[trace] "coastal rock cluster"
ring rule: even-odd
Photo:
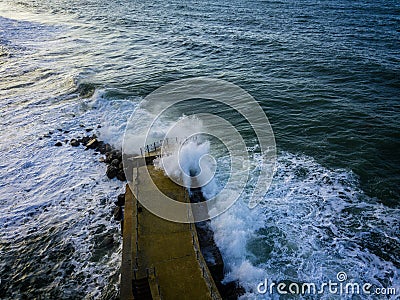
[[[107,164],[106,176],[110,179],[116,178],[121,181],[126,181],[122,160],[122,153],[120,150],[114,149],[111,145],[100,140],[98,138],[95,134],[90,135],[92,136],[87,136],[71,139],[70,144],[72,147],[84,146],[86,151],[87,150],[91,149],[98,153],[105,155],[98,160],[105,163]],[[113,210],[113,216],[116,221],[121,221],[121,226],[122,228],[123,212],[123,207],[125,203],[125,194],[120,194],[117,201],[115,203],[115,207]]]
[[[84,147],[84,151],[92,150],[94,155],[103,154],[99,161],[107,164],[106,175],[109,179],[117,178],[119,180],[125,182],[126,180],[122,160],[122,154],[121,150],[116,149],[111,145],[99,139],[96,134],[90,134],[92,135],[78,136],[70,140],[66,139],[62,141],[59,140],[54,143],[54,146],[59,147],[63,146],[64,144],[68,144],[73,147]],[[112,211],[115,221],[121,221],[121,228],[123,221],[123,209],[125,202],[125,194],[120,194],[116,202],[114,202],[115,206]],[[39,138],[40,141],[44,138],[52,138],[53,133],[57,132],[66,134],[70,132],[58,128],[57,131],[50,131]],[[91,128],[84,128],[87,133],[94,131]],[[98,129],[102,126],[98,125]]]
[[[114,149],[111,145],[100,140],[98,138],[95,134],[88,136],[75,138],[70,141],[70,146],[77,147],[81,145],[85,146],[85,150],[92,149],[99,153],[106,155],[99,160],[104,163],[108,164],[106,173],[107,177],[111,179],[116,178],[122,181],[126,180],[123,168],[122,157],[122,153],[120,150]]]

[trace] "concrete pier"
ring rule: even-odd
[[[125,199],[122,260],[121,273],[121,291],[120,295],[122,300],[138,299],[172,299],[221,299],[220,295],[205,262],[200,250],[196,229],[193,223],[185,224],[172,222],[158,217],[147,210],[136,199],[127,184]],[[189,202],[189,198],[185,189],[177,185],[164,175],[163,171],[157,170],[151,165],[136,167],[133,172],[133,181],[138,197],[150,189],[150,184],[144,180],[145,176],[141,176],[146,168],[152,176],[154,182],[165,195],[173,195],[175,200],[183,202]]]

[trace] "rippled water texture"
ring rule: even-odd
[[[217,242],[226,260],[227,278],[240,279],[250,296],[257,280],[266,276],[293,280],[324,279],[334,277],[339,268],[351,265],[346,271],[355,278],[372,281],[376,286],[399,285],[400,126],[399,122],[400,100],[400,5],[398,1],[209,1],[56,1],[5,1],[0,2],[0,152],[0,225],[0,298],[33,298],[39,295],[47,299],[112,299],[117,293],[120,241],[117,224],[113,222],[110,213],[115,196],[123,190],[121,184],[107,179],[97,156],[68,146],[54,147],[55,142],[84,134],[84,127],[90,127],[105,140],[119,147],[126,120],[140,99],[158,87],[173,80],[195,76],[209,76],[230,81],[247,90],[263,107],[274,131],[279,152],[277,174],[263,204],[251,213],[243,214],[241,203],[213,222]],[[51,130],[51,138],[37,139]],[[182,111],[190,112],[190,104]]]

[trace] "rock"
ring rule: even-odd
[[[105,144],[106,153],[107,152],[111,152],[112,150],[112,149],[111,145],[107,143],[108,144]]]
[[[227,283],[223,284],[219,282],[216,282],[217,287],[222,297],[222,299],[237,299],[241,296],[245,294],[245,289],[241,286],[240,286],[238,282],[234,281],[232,281]]]
[[[117,174],[117,179],[121,181],[126,181],[126,179],[125,174],[123,170],[119,170]]]
[[[111,153],[113,157],[113,159],[117,159],[121,161],[122,159],[122,154],[120,150],[112,150]]]
[[[98,143],[96,147],[96,148],[101,154],[105,154],[106,152],[106,147],[104,142],[102,141],[98,141]]]
[[[112,160],[112,156],[110,152],[106,152],[105,158],[104,162],[108,164],[110,164]]]
[[[52,137],[48,134],[44,134],[43,137],[48,138]]]
[[[114,239],[112,235],[110,235],[105,237],[104,238],[102,242],[101,241],[101,246],[110,247],[114,244]]]
[[[97,128],[101,128],[103,126],[99,125],[98,124]]]
[[[117,160],[119,161],[117,165],[116,165],[117,167],[119,163],[122,159],[122,155],[121,151],[117,150],[113,150],[110,152],[106,152],[106,163],[111,164],[113,160]]]
[[[119,221],[121,221],[123,217],[123,211],[121,207],[119,206],[118,206],[114,208],[113,212],[114,220]]]
[[[70,145],[74,147],[76,147],[80,145],[80,142],[78,141],[79,140],[73,139],[70,141]]]
[[[118,206],[124,206],[125,202],[125,194],[119,194],[116,202],[114,203]]]
[[[86,146],[86,145],[90,140],[91,138],[87,136],[82,138],[78,141],[81,143],[85,146]]]
[[[89,149],[95,149],[98,143],[98,142],[97,138],[92,138],[94,139],[90,139],[86,145],[86,148]]]
[[[106,174],[109,179],[112,179],[116,177],[118,173],[118,169],[115,166],[109,165],[107,168]]]
[[[101,154],[105,154],[106,152],[105,147],[103,146],[98,149]]]
[[[63,145],[62,142],[59,141],[54,145],[58,147]]]
[[[93,131],[93,128],[86,128],[86,130],[85,128],[86,132],[90,132]]]
[[[113,159],[111,162],[111,166],[112,165],[118,168],[118,167],[120,163],[121,162],[117,159]]]

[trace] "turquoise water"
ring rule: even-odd
[[[119,146],[126,120],[138,102],[153,90],[170,81],[195,76],[208,76],[227,80],[247,90],[263,107],[274,131],[278,150],[278,168],[273,185],[253,217],[243,216],[240,204],[213,223],[217,241],[227,262],[227,278],[240,280],[248,292],[245,297],[253,297],[256,284],[261,277],[302,281],[312,278],[319,282],[332,277],[340,270],[377,286],[399,285],[399,264],[400,138],[399,134],[400,88],[400,4],[396,1],[184,1],[27,1],[0,3],[0,55],[1,151],[3,159],[0,166],[1,186],[1,272],[0,297],[15,298],[38,294],[48,298],[112,298],[116,293],[119,248],[117,243],[96,261],[86,262],[98,249],[96,227],[90,220],[103,219],[104,231],[118,239],[117,226],[110,221],[108,205],[119,191],[119,185],[104,178],[104,166],[98,165],[96,159],[67,147],[56,149],[52,146],[61,135],[42,140],[38,137],[59,127],[69,131],[67,138],[81,133],[80,123],[90,126],[102,125],[98,132],[105,139]],[[50,252],[57,245],[69,253],[52,262]],[[236,233],[237,245],[225,238],[228,230]],[[74,268],[70,279],[63,274],[72,264]],[[92,202],[81,201],[92,194]],[[190,114],[189,105],[181,110]]]

